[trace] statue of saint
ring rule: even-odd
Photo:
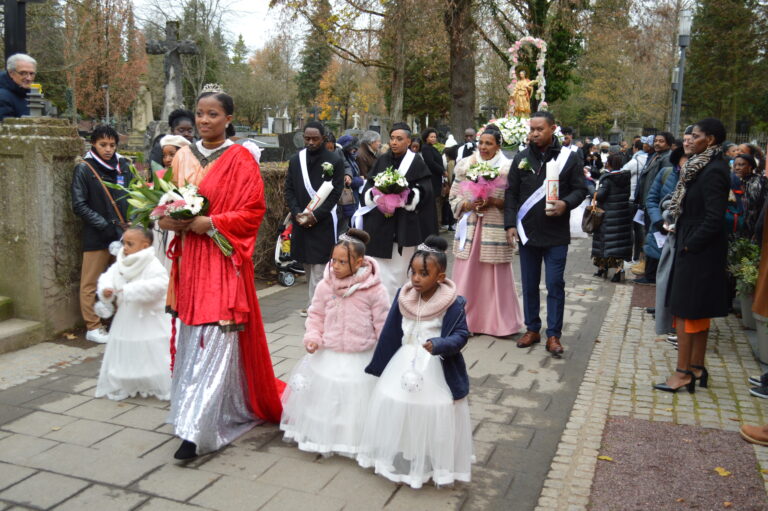
[[[518,80],[512,93],[514,104],[514,116],[520,116],[527,117],[531,115],[531,97],[533,92],[533,88],[537,81],[528,79],[524,70],[520,70],[518,74]]]

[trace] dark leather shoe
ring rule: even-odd
[[[559,340],[559,338],[555,336],[552,336],[547,339],[546,344],[546,350],[554,355],[560,355],[565,351]]]
[[[527,331],[517,342],[517,348],[527,348],[541,341],[541,337],[539,333],[531,331]]]

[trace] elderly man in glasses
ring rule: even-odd
[[[28,55],[19,53],[8,58],[5,72],[0,73],[0,120],[9,117],[21,117],[29,114],[29,108],[27,102],[27,95],[35,78],[37,63],[35,59]]]

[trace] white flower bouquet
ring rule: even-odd
[[[410,192],[406,178],[398,172],[391,165],[382,172],[374,176],[374,187],[372,190],[372,194],[379,210],[387,217],[391,217],[397,208],[404,206]]]
[[[120,185],[104,182],[108,187],[124,191],[128,197],[127,201],[129,205],[128,216],[131,222],[148,227],[150,223],[166,216],[176,219],[188,219],[207,214],[209,207],[209,202],[204,196],[200,195],[196,186],[189,184],[179,188],[172,182],[173,172],[170,167],[162,175],[158,175],[153,183],[149,183],[143,180],[133,168],[135,178],[125,187]],[[233,254],[233,248],[230,242],[220,233],[213,228],[208,234],[226,257]]]

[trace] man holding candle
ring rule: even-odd
[[[304,127],[304,136],[305,148],[290,159],[284,190],[285,198],[291,214],[293,225],[291,244],[291,255],[294,260],[304,265],[309,285],[309,304],[312,299],[316,285],[322,279],[324,270],[336,241],[337,218],[336,209],[342,191],[344,180],[344,163],[335,153],[326,150],[324,125],[313,120]],[[326,183],[333,185],[331,191]],[[305,317],[306,311],[300,312]]]
[[[508,187],[505,194],[504,220],[508,244],[519,243],[524,312],[527,331],[516,344],[522,349],[542,341],[539,332],[541,328],[539,287],[542,261],[544,262],[547,293],[547,334],[546,350],[558,357],[565,351],[560,341],[562,330],[565,301],[564,273],[570,237],[569,212],[583,202],[587,192],[579,159],[567,148],[563,147],[554,135],[556,127],[554,118],[550,112],[540,111],[533,114],[530,120],[530,145],[515,156],[508,177]]]

